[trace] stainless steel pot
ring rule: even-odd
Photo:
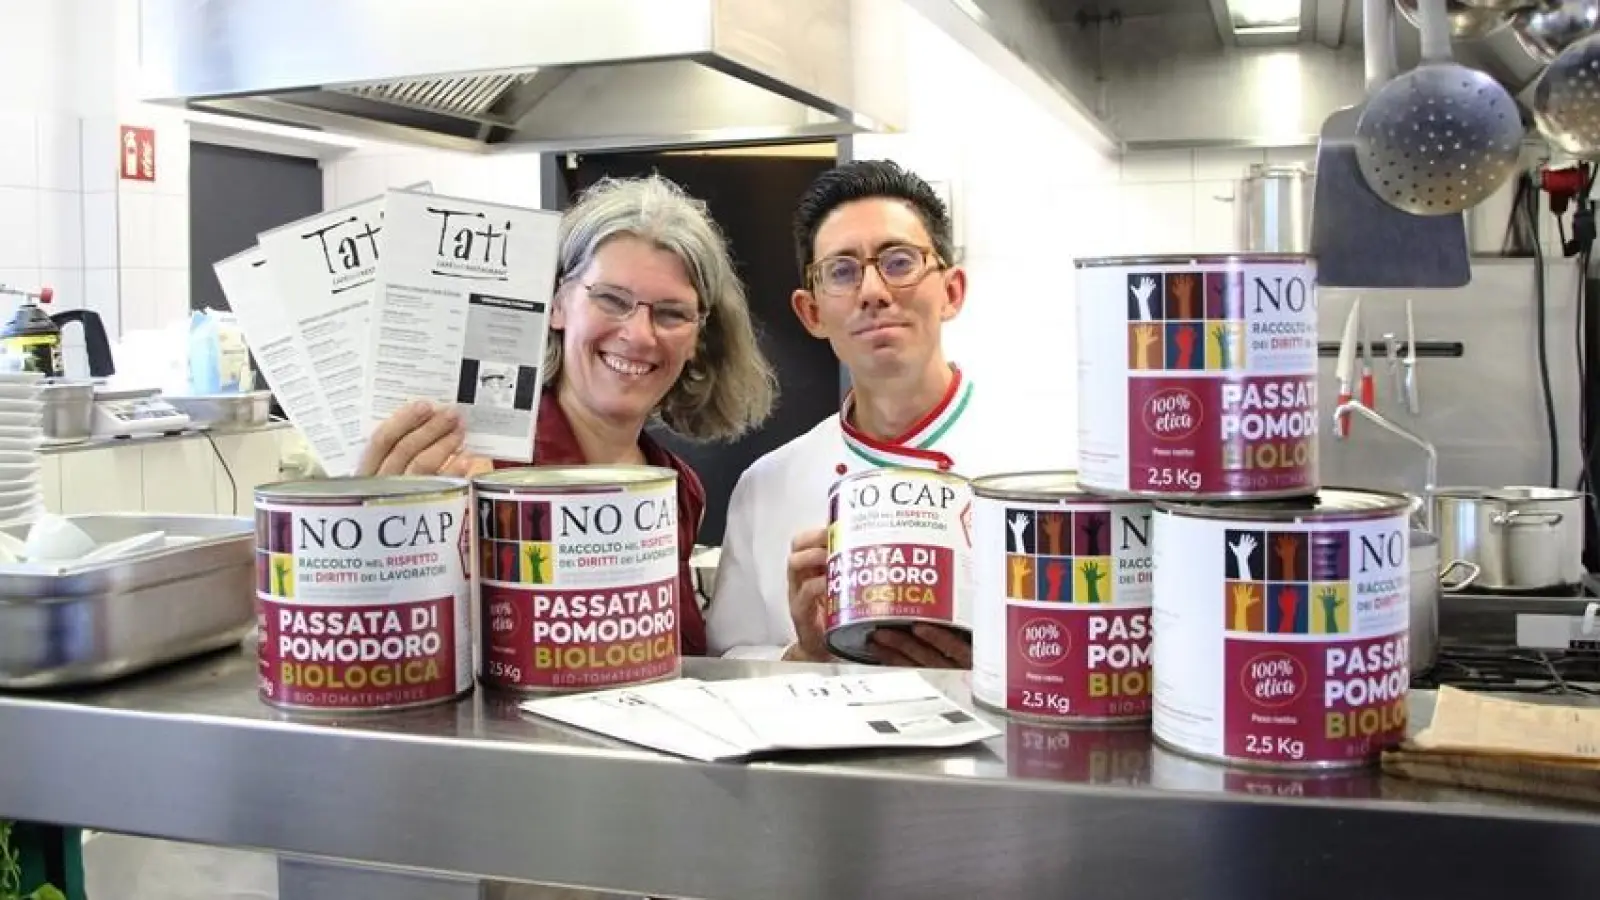
[[[42,429],[47,438],[59,440],[70,440],[89,437],[92,431],[95,384],[89,381],[52,381],[42,385],[38,397],[43,404],[42,419]]]
[[[1518,591],[1568,587],[1582,582],[1583,526],[1586,496],[1573,491],[1531,486],[1512,486],[1501,488],[1456,487],[1438,489],[1433,496],[1434,526],[1439,539],[1441,557],[1470,561],[1482,569],[1475,586],[1486,589]]]
[[[1314,189],[1314,175],[1302,165],[1262,165],[1250,166],[1249,174],[1240,183],[1239,207],[1241,238],[1246,252],[1274,252],[1303,253],[1309,251],[1309,227]]]
[[[1440,540],[1425,531],[1412,530],[1410,540],[1409,592],[1410,602],[1409,652],[1409,670],[1413,676],[1427,672],[1436,663],[1439,644],[1439,598],[1441,593],[1450,593],[1462,590],[1474,583],[1481,571],[1479,566],[1461,559],[1453,559],[1441,569],[1440,564]]]

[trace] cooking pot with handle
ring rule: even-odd
[[[1427,672],[1436,663],[1439,645],[1439,600],[1441,593],[1452,593],[1470,587],[1479,576],[1480,567],[1462,559],[1453,559],[1440,568],[1440,540],[1425,531],[1412,530],[1410,538],[1409,594],[1410,600],[1409,654],[1409,671],[1414,676]]]
[[[1466,560],[1481,568],[1475,586],[1486,590],[1519,591],[1565,588],[1582,583],[1583,521],[1587,496],[1574,491],[1534,486],[1511,486],[1500,488],[1458,487],[1438,489],[1433,495],[1434,527],[1440,542],[1439,551],[1441,558]]]

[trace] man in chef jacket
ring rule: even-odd
[[[799,201],[793,230],[803,283],[790,300],[797,317],[813,336],[828,340],[850,376],[852,388],[839,413],[757,461],[742,475],[731,495],[707,628],[710,651],[732,657],[826,662],[833,659],[823,642],[828,489],[844,474],[887,465],[947,470],[970,478],[997,472],[1069,467],[1071,459],[1054,458],[1043,435],[1029,436],[1027,419],[1006,417],[1002,398],[989,395],[943,355],[941,329],[961,311],[966,295],[966,272],[953,264],[952,228],[947,208],[926,182],[890,161],[874,160],[845,164],[818,177]],[[911,633],[881,629],[872,638],[880,661],[895,665],[970,669],[968,641],[939,626],[917,625]]]

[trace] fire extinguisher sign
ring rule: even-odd
[[[144,181],[151,182],[156,181],[155,133],[154,128],[124,125],[120,127],[120,177],[124,180]]]

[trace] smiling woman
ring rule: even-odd
[[[694,470],[643,431],[652,416],[690,440],[732,440],[765,420],[774,403],[776,381],[755,340],[743,287],[729,257],[726,241],[704,205],[669,180],[653,176],[639,179],[605,179],[588,190],[564,216],[559,230],[558,273],[546,354],[535,450],[536,465],[645,464],[668,467],[678,473],[679,608],[684,654],[705,653],[704,629],[688,564],[705,506],[705,492]],[[502,464],[463,451],[464,423],[451,407],[412,404],[374,430],[362,462],[361,474],[478,474]]]

